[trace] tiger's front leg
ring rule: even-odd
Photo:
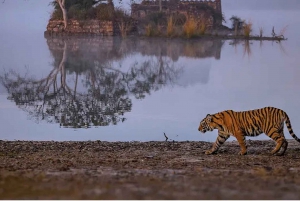
[[[239,153],[239,155],[245,155],[247,154],[247,150],[245,135],[242,133],[237,133],[235,136],[237,140],[239,143],[241,150]]]
[[[206,151],[205,150],[205,154],[207,154],[207,155],[215,153],[217,150],[218,152],[219,147],[231,136],[227,135],[229,136],[225,135],[220,134],[222,133],[218,133],[218,136],[215,143],[213,144],[212,148]]]

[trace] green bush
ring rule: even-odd
[[[161,12],[153,12],[146,16],[146,21],[149,22],[154,23],[156,25],[167,25],[167,15],[165,13]]]
[[[96,8],[96,19],[103,20],[112,20],[114,15],[114,8],[111,6],[107,4],[99,4]]]
[[[86,19],[96,19],[97,17],[97,10],[94,8],[90,8],[89,10],[88,8],[86,15]]]
[[[78,6],[76,5],[74,5],[70,7],[68,11],[68,18],[71,19],[83,20],[86,19],[86,15],[87,11],[83,9],[82,9]]]
[[[53,20],[62,20],[63,19],[63,15],[61,10],[54,10],[51,15],[50,19]]]

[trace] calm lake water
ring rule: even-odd
[[[299,11],[256,11],[255,15],[249,11],[227,12],[228,16],[234,14],[248,19],[249,15],[256,26],[253,31],[257,34],[258,26],[264,26],[266,35],[270,35],[273,24],[279,30],[288,24],[285,34],[288,40],[280,43],[269,41],[236,42],[228,40],[195,40],[140,38],[132,38],[122,39],[117,37],[93,38],[86,37],[76,38],[44,38],[42,33],[36,34],[8,34],[0,38],[0,66],[2,82],[0,84],[0,117],[1,127],[0,138],[5,140],[78,140],[129,141],[142,141],[165,140],[164,131],[170,140],[182,141],[189,140],[216,141],[217,131],[201,134],[197,129],[200,120],[208,114],[230,109],[239,111],[255,109],[267,106],[275,106],[288,112],[295,133],[300,137],[300,66]],[[263,135],[252,139],[270,139]],[[267,13],[268,19],[261,18]],[[287,138],[291,138],[285,129]]]

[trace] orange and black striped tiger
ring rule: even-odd
[[[271,154],[284,155],[288,145],[288,143],[284,136],[284,122],[286,123],[288,130],[290,134],[296,141],[300,142],[300,140],[293,132],[289,118],[287,114],[282,110],[277,108],[271,107],[267,107],[259,109],[246,111],[237,112],[230,110],[223,111],[212,115],[208,114],[200,123],[198,130],[204,133],[207,131],[213,131],[214,129],[218,129],[218,136],[216,140],[211,149],[206,151],[205,154],[211,154],[216,152],[219,148],[230,136],[230,135],[235,136],[241,148],[240,155],[244,155],[247,154],[247,148],[245,140],[245,136],[257,136],[264,133],[269,137],[276,141],[276,146],[271,152]]]

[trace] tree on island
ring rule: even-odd
[[[108,5],[113,5],[113,1],[111,0],[62,0],[55,0],[50,3],[50,4],[54,6],[54,12],[52,13],[52,17],[62,18],[64,22],[64,30],[65,28],[66,30],[69,17],[69,12],[72,12],[79,16],[86,15],[90,14],[91,15],[95,14],[94,7],[95,6],[103,2],[107,2]]]
[[[232,29],[236,30],[235,31],[235,35],[237,35],[238,30],[241,30],[243,28],[245,21],[238,17],[233,15],[230,19],[230,20],[232,23]]]
[[[67,26],[67,18],[68,20],[67,16],[67,12],[65,4],[65,0],[58,0],[51,2],[53,3],[57,3],[59,5],[63,15],[64,25],[65,30]]]

